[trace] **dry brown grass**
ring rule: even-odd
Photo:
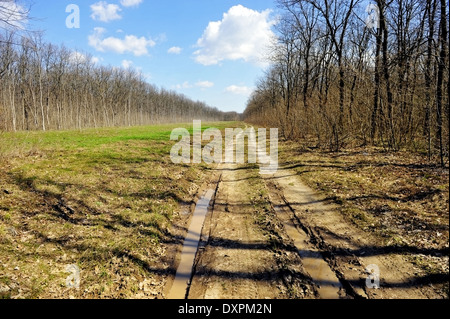
[[[165,278],[174,272],[170,264],[171,256],[167,256],[166,251],[170,245],[180,240],[169,231],[178,217],[181,209],[195,200],[196,193],[209,172],[201,165],[173,165],[170,159],[170,149],[173,144],[169,139],[171,130],[181,125],[142,128],[93,130],[86,132],[19,133],[0,137],[4,139],[3,156],[0,160],[0,298],[154,298],[161,294]],[[65,267],[75,263],[81,270],[81,286],[79,290],[67,288]]]
[[[403,248],[406,255],[410,252],[416,254],[412,261],[431,273],[448,273],[449,237],[449,170],[430,165],[423,156],[406,152],[387,153],[375,148],[355,148],[336,153],[308,149],[292,142],[282,143],[280,151],[280,163],[292,167],[309,186],[323,194],[331,201],[338,204],[344,217],[361,229],[378,236],[380,245]]]

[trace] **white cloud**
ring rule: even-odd
[[[96,64],[102,61],[104,59],[95,56],[93,57],[92,57],[91,61],[95,64]]]
[[[174,87],[177,89],[188,89],[194,87],[187,81],[186,80],[183,84],[179,84]]]
[[[118,13],[122,10],[118,5],[114,4],[109,4],[105,1],[100,1],[90,6],[92,11],[91,18],[94,20],[102,21],[103,22],[107,22],[115,20],[118,20],[122,18],[120,14]]]
[[[196,87],[205,88],[210,88],[214,86],[214,83],[209,81],[200,81],[195,84]]]
[[[77,51],[73,51],[72,53],[71,51],[69,58],[70,62],[75,63],[82,63],[86,61],[87,59],[86,55],[82,53]]]
[[[168,52],[170,54],[181,54],[182,48],[178,47],[173,47],[169,49]]]
[[[24,7],[12,1],[0,1],[0,28],[10,29],[13,28],[19,29],[23,29],[25,24],[28,22],[27,15],[28,17],[27,11]]]
[[[122,63],[122,67],[126,69],[129,69],[133,64],[133,62],[129,60],[123,60]]]
[[[222,21],[210,22],[203,35],[197,42],[197,46],[200,49],[194,53],[197,62],[204,65],[214,65],[219,63],[224,60],[241,60],[258,64],[265,64],[263,58],[272,40],[275,36],[271,28],[276,22],[275,20],[270,20],[271,9],[260,12],[247,8],[241,5],[232,6],[228,12],[224,13]]]
[[[103,36],[106,31],[107,30],[103,28],[98,27],[94,28],[94,32],[89,36],[89,45],[101,52],[106,52],[111,51],[120,54],[128,53],[132,53],[136,56],[140,56],[148,54],[148,48],[157,45],[152,39],[148,39],[144,37],[138,37],[134,35],[126,35],[123,39],[112,37],[103,38]]]
[[[238,95],[242,95],[249,96],[253,91],[253,89],[246,86],[241,86],[231,85],[225,89],[225,92],[234,94]]]
[[[100,62],[102,59],[98,57],[87,55],[81,52],[77,51],[72,51],[69,56],[69,61],[72,63],[79,64],[84,63],[90,60],[90,62],[95,64]]]
[[[143,1],[144,0],[121,0],[120,2],[122,6],[127,7],[131,7],[140,5]]]
[[[207,81],[199,81],[194,84],[192,84],[187,81],[186,81],[182,84],[175,85],[174,88],[179,89],[190,89],[195,87],[203,89],[210,88],[214,86],[215,85],[213,82]]]

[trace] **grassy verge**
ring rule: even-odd
[[[378,246],[392,246],[404,248],[405,254],[415,254],[411,261],[432,274],[448,273],[449,231],[449,170],[428,165],[424,157],[405,152],[389,153],[373,148],[345,150],[339,153],[331,153],[308,149],[291,142],[287,142],[280,145],[280,162],[296,171],[305,183],[339,205],[341,211],[347,220],[355,224],[358,228],[376,235],[379,239]]]
[[[161,290],[162,278],[173,272],[169,266],[165,255],[166,245],[175,242],[169,230],[180,209],[181,203],[191,203],[199,187],[208,173],[205,165],[173,165],[170,159],[170,150],[174,143],[170,139],[171,130],[179,126],[191,129],[191,125],[166,125],[146,127],[99,129],[81,131],[0,134],[0,298],[105,298],[156,297]],[[81,286],[79,290],[66,288],[66,265],[75,264],[81,269]],[[235,126],[239,123],[216,123],[203,126],[203,130],[212,126],[221,129]]]

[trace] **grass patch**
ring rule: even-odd
[[[147,281],[153,278],[158,282],[172,271],[165,261],[166,244],[174,241],[170,232],[170,227],[177,216],[181,203],[190,203],[209,171],[205,165],[174,165],[170,159],[170,149],[176,143],[170,140],[170,133],[175,128],[181,127],[192,130],[191,124],[138,127],[94,129],[82,131],[1,133],[0,139],[0,271],[2,282],[10,288],[10,297],[18,298],[127,298],[139,296],[145,298],[157,297],[158,289],[147,289]],[[65,281],[69,274],[65,272],[65,266],[76,263],[81,268],[81,286],[79,290],[66,288]],[[203,130],[213,126],[222,129],[235,126],[240,123],[213,123],[204,125]]]

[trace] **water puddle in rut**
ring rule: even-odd
[[[275,208],[277,214],[281,219],[288,235],[293,241],[302,260],[304,268],[318,287],[318,291],[321,299],[339,299],[343,290],[342,285],[328,264],[323,258],[322,254],[313,245],[309,243],[309,237],[305,231],[295,226],[287,212],[283,208],[279,206]]]
[[[192,276],[193,266],[199,244],[204,223],[210,202],[214,194],[214,190],[208,190],[205,196],[198,201],[189,227],[188,233],[185,239],[181,255],[181,260],[177,270],[176,276],[173,285],[167,299],[186,299],[188,289]]]

